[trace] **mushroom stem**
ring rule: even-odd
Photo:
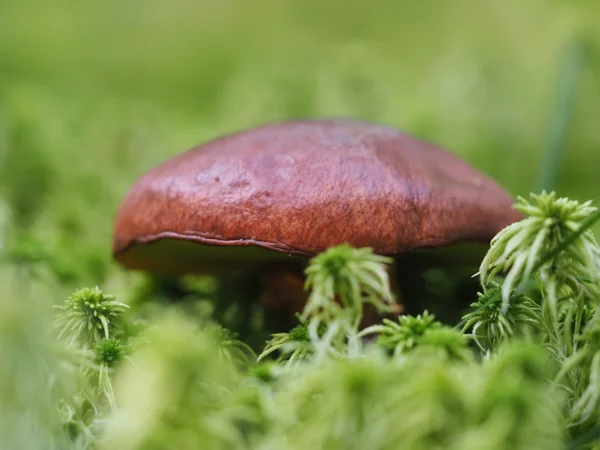
[[[268,310],[286,312],[292,316],[303,311],[305,305],[308,298],[308,292],[305,291],[304,286],[306,278],[304,274],[304,267],[299,264],[278,264],[265,267],[264,274],[264,285],[262,294],[260,300],[261,305]]]
[[[309,294],[304,288],[306,279],[303,266],[298,264],[291,264],[283,265],[279,264],[266,267],[264,273],[264,288],[259,303],[268,311],[279,314],[283,322],[295,321],[295,316],[302,312],[308,300]],[[383,315],[377,312],[374,306],[367,304],[364,310],[361,328],[379,323],[383,317],[393,317],[399,315],[395,313]],[[390,287],[399,304],[397,309],[399,314],[403,311],[402,296],[395,272],[395,264],[387,267],[390,281]]]

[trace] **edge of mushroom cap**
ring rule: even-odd
[[[326,248],[308,251],[291,246],[282,242],[272,242],[253,239],[224,239],[197,232],[186,234],[168,231],[136,237],[128,241],[119,238],[119,219],[123,214],[123,210],[126,206],[127,197],[121,205],[115,223],[113,246],[113,255],[115,259],[123,264],[126,254],[131,250],[140,246],[150,246],[158,242],[168,240],[184,241],[198,245],[221,247],[256,247],[284,254],[305,257],[312,257]],[[192,150],[221,139],[234,137],[255,129],[288,124],[322,124],[331,123],[369,125],[386,128],[392,131],[409,136],[411,136],[390,126],[352,119],[309,119],[289,120],[262,125],[216,137]],[[494,237],[495,233],[487,236],[483,236],[465,241],[461,239],[434,241],[420,245],[407,246],[399,251],[383,251],[379,249],[375,249],[378,254],[389,256],[399,255],[422,249],[428,249],[451,245],[463,242],[475,242],[486,244]],[[522,219],[523,215],[514,209],[510,215],[504,214],[503,227]],[[504,188],[486,175],[481,174],[500,190],[506,193],[507,199],[513,198]],[[421,138],[414,138],[423,142],[437,147],[437,144],[428,141]],[[174,158],[182,157],[187,152],[183,152]],[[166,161],[153,168],[161,167]],[[448,151],[438,146],[441,151]],[[151,168],[147,173],[152,172]]]

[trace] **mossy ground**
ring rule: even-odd
[[[3,0],[0,5],[0,275],[0,321],[6,361],[0,374],[1,404],[38,405],[30,414],[49,418],[50,394],[11,382],[20,379],[42,384],[52,372],[36,333],[46,325],[45,306],[59,303],[79,287],[97,285],[147,318],[165,304],[202,320],[211,314],[248,337],[257,348],[268,335],[264,314],[246,299],[260,287],[260,280],[243,278],[218,282],[209,278],[166,280],[125,272],[111,261],[110,246],[114,213],[128,188],[145,170],[179,152],[224,133],[271,121],[294,117],[349,116],[393,125],[423,138],[438,142],[496,179],[515,195],[538,191],[543,161],[562,65],[573,42],[587,51],[574,91],[574,107],[554,188],[571,199],[596,200],[600,195],[598,180],[600,93],[596,81],[600,72],[600,6],[595,1],[506,1],[498,3],[467,0],[426,3],[377,1],[244,1],[214,2],[114,0],[75,3],[64,0]],[[424,276],[423,301],[442,318],[446,312],[439,306],[451,291],[456,299],[474,291],[454,276],[434,271]],[[19,448],[33,448],[52,427],[40,428],[37,438],[24,420],[14,435]],[[478,440],[477,431],[465,436],[461,449]],[[464,411],[482,411],[482,399],[464,407]],[[451,319],[459,317],[463,307],[452,302]],[[59,389],[68,393],[71,374],[66,374]],[[225,297],[238,300],[225,307],[214,299]],[[210,358],[201,345],[189,354]],[[459,386],[464,373],[452,375]],[[309,435],[297,437],[298,442],[309,442]],[[479,393],[487,392],[482,380]]]

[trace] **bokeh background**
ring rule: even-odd
[[[266,122],[296,117],[348,116],[389,124],[444,146],[498,180],[516,196],[539,190],[541,183],[577,200],[597,200],[600,195],[598,172],[600,161],[600,3],[596,0],[431,0],[419,2],[395,0],[106,0],[101,2],[62,0],[0,0],[0,244],[12,270],[32,270],[41,266],[58,278],[60,289],[96,282],[117,295],[128,285],[110,258],[112,223],[118,204],[136,178],[152,166],[177,153],[222,134]]]

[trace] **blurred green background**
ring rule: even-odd
[[[543,0],[348,1],[326,0],[106,0],[102,2],[57,0],[0,0],[0,244],[10,263],[1,270],[31,270],[34,265],[45,264],[63,286],[98,283],[117,295],[128,285],[127,277],[110,260],[112,222],[118,204],[136,178],[152,166],[177,153],[224,133],[270,121],[302,116],[349,116],[389,124],[444,146],[498,180],[513,193],[524,195],[538,190],[541,172],[552,172],[552,159],[543,158],[544,149],[560,142],[561,122],[569,125],[555,186],[559,194],[582,200],[597,200],[600,194],[597,172],[600,161],[600,1]]]

